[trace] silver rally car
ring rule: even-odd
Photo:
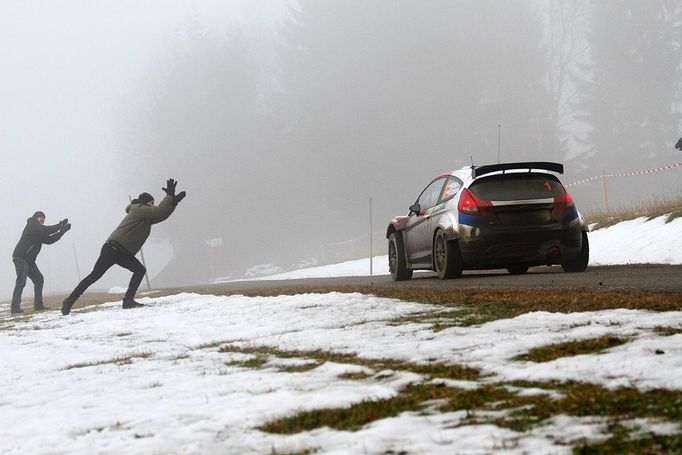
[[[526,273],[530,266],[560,264],[565,272],[582,272],[586,270],[589,258],[588,228],[576,208],[572,197],[554,174],[563,174],[563,164],[548,162],[524,162],[467,167],[437,176],[429,183],[409,209],[408,215],[394,218],[387,227],[389,269],[395,281],[410,279],[414,270],[434,270],[441,279],[460,277],[464,269],[488,269],[505,268],[512,274]]]

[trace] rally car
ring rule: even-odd
[[[467,167],[437,176],[426,186],[405,216],[399,216],[390,221],[387,230],[389,268],[394,281],[410,279],[414,270],[434,270],[441,279],[460,277],[464,269],[488,269],[505,268],[511,274],[525,274],[531,266],[560,264],[565,272],[583,272],[587,268],[589,257],[588,229],[573,200],[555,174],[563,174],[563,164],[548,162],[521,162]]]

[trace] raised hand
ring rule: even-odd
[[[61,220],[59,223],[62,227],[66,225],[67,223],[68,225],[68,218]]]
[[[186,191],[182,191],[174,197],[174,203],[176,204],[180,202],[186,195]]]
[[[167,182],[166,187],[161,189],[166,193],[166,194],[172,197],[176,196],[175,195],[175,191],[177,184],[177,182],[172,178],[167,180]]]

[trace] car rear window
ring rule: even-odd
[[[504,201],[538,199],[553,198],[562,195],[564,191],[563,187],[556,177],[549,174],[510,173],[485,177],[475,181],[470,188],[476,196],[484,200],[497,201]]]

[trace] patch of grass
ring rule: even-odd
[[[454,309],[444,310],[446,311],[436,312],[418,313],[406,315],[390,321],[387,325],[396,326],[405,325],[411,323],[434,323],[441,319],[454,319],[458,317],[461,311],[461,310],[452,308]]]
[[[375,359],[361,358],[354,354],[336,353],[322,350],[304,351],[292,350],[288,351],[266,346],[239,346],[232,344],[220,346],[219,352],[236,352],[256,355],[271,356],[281,358],[294,358],[311,359],[320,363],[329,362],[344,364],[352,364],[364,366],[375,371],[387,370],[402,371],[407,371],[435,378],[474,380],[479,378],[479,371],[473,368],[459,365],[438,363],[418,364],[392,359]]]
[[[258,369],[263,367],[269,360],[267,356],[263,355],[257,355],[245,360],[238,360],[226,362],[225,363],[226,366],[236,366],[245,368]]]
[[[653,417],[664,418],[677,423],[682,419],[682,392],[659,389],[642,392],[633,388],[608,389],[600,385],[570,382],[571,383],[550,383],[562,394],[563,398],[555,399],[545,395],[526,397],[513,394],[497,407],[512,410],[506,417],[496,419],[490,423],[520,431],[529,429],[555,415],[564,414],[581,417],[596,416],[608,418],[614,421],[643,417]],[[539,383],[534,386],[547,388],[548,384]]]
[[[274,420],[259,427],[260,431],[282,434],[293,434],[322,427],[328,427],[338,430],[357,431],[365,425],[374,421],[395,416],[406,411],[416,411],[422,409],[422,403],[432,400],[446,398],[448,390],[453,390],[439,385],[423,385],[408,386],[401,391],[398,396],[379,400],[365,400],[347,407],[339,408],[304,411],[295,415]]]
[[[635,219],[641,217],[646,217],[650,220],[661,216],[668,215],[666,222],[669,222],[677,218],[682,216],[682,195],[675,195],[661,199],[655,199],[647,203],[618,208],[607,213],[605,210],[596,210],[591,212],[587,212],[584,217],[588,224],[597,224],[597,229],[603,228],[614,225],[620,222]]]
[[[668,435],[663,435],[651,434],[642,438],[629,438],[628,432],[613,437],[604,442],[596,443],[583,444],[574,448],[572,453],[576,455],[617,454],[635,454],[662,455],[677,454],[682,453],[682,434]]]
[[[629,341],[628,339],[622,338],[612,335],[605,335],[601,337],[583,340],[578,340],[544,346],[532,349],[525,354],[514,357],[513,360],[521,361],[546,362],[565,357],[569,357],[584,354],[591,354],[598,353],[610,348],[621,345]]]
[[[536,397],[520,397],[512,403],[515,394],[505,388],[494,385],[490,385],[474,390],[452,388],[439,384],[422,383],[409,385],[402,389],[396,397],[379,400],[366,400],[344,408],[339,408],[304,411],[294,415],[274,420],[260,427],[261,431],[284,434],[292,434],[327,426],[336,430],[357,431],[370,422],[394,416],[406,411],[427,412],[427,404],[436,400],[443,403],[436,407],[436,412],[445,412],[467,410],[471,416],[467,423],[497,423],[489,419],[477,420],[475,413],[480,410],[497,410],[504,407],[500,403],[516,406],[532,403]],[[513,426],[504,421],[500,421],[508,427]]]
[[[300,451],[292,452],[280,452],[273,448],[270,453],[270,455],[310,455],[314,454],[318,452],[318,449],[314,448],[308,449],[304,449]]]
[[[187,359],[189,358],[189,354],[187,353],[180,353],[175,356],[168,359],[174,362],[181,360]]]
[[[322,364],[318,362],[312,362],[308,363],[299,365],[281,365],[277,366],[277,370],[281,372],[291,373],[295,373],[306,372],[314,369],[320,366]]]
[[[663,418],[673,422],[682,421],[682,391],[656,390],[641,392],[633,388],[607,389],[599,385],[580,383],[546,383],[516,382],[487,384],[474,390],[447,387],[441,384],[423,383],[409,385],[400,390],[395,397],[378,400],[365,400],[348,407],[305,411],[269,422],[258,429],[271,433],[292,434],[327,426],[336,430],[356,431],[371,422],[394,416],[406,411],[421,412],[440,412],[467,411],[467,417],[461,424],[492,424],[519,432],[523,432],[543,424],[551,417],[562,414],[580,417],[595,416],[609,419],[614,422],[640,417]],[[562,398],[553,398],[547,395],[525,396],[509,389],[509,384],[515,387],[555,389],[561,392]],[[426,404],[435,400],[441,403],[434,409]]]
[[[339,379],[346,380],[364,380],[370,378],[371,376],[370,374],[360,371],[358,372],[354,372],[344,373],[338,376]]]
[[[399,397],[384,400],[372,401],[363,401],[346,408],[341,408],[305,411],[292,416],[274,420],[261,426],[259,430],[270,433],[285,434],[293,434],[322,427],[328,427],[338,430],[356,431],[366,424],[381,419],[394,416],[407,409],[416,403],[410,403],[406,397]]]
[[[460,327],[474,325],[481,322],[481,320],[461,309],[452,309],[440,312],[422,313],[404,316],[400,318],[390,321],[388,325],[399,326],[411,323],[418,323],[431,324],[432,331],[436,333],[451,327]]]
[[[199,350],[216,348],[220,348],[220,347],[229,343],[234,342],[234,340],[224,340],[222,341],[215,341],[204,343],[194,346],[189,349],[194,350]]]
[[[148,358],[153,354],[150,352],[139,352],[137,353],[133,353],[126,355],[115,357],[114,358],[100,361],[88,362],[72,364],[65,367],[64,370],[68,370],[78,368],[82,368],[101,365],[109,364],[124,365],[131,364],[133,359],[138,358]]]
[[[660,336],[670,336],[682,333],[682,328],[676,327],[664,326],[654,327],[654,333],[655,333]]]

